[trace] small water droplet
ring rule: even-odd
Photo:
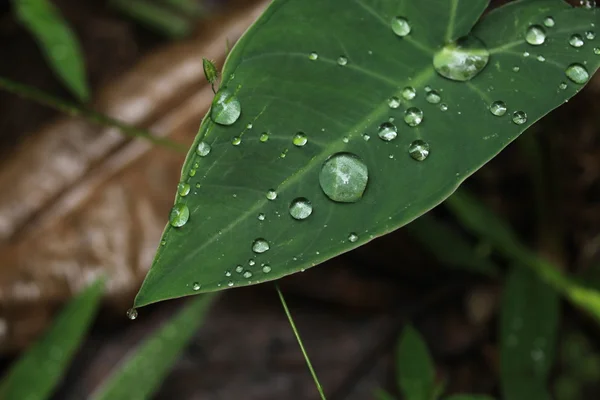
[[[544,56],[542,55],[538,55],[537,58],[538,61],[541,62],[545,62],[546,60]]]
[[[420,109],[415,107],[411,107],[405,111],[404,120],[406,124],[412,127],[414,127],[420,125],[423,120],[423,115],[424,117],[423,111]]]
[[[387,141],[391,141],[397,137],[397,127],[393,124],[390,122],[386,122],[382,124],[381,124],[378,129],[378,135],[382,140]]]
[[[200,141],[198,145],[196,151],[196,152],[199,156],[204,157],[208,155],[211,151],[211,145],[203,141]]]
[[[319,181],[322,191],[332,200],[338,202],[350,203],[359,201],[362,197],[368,182],[368,171],[367,167],[359,157],[350,153],[336,153],[326,160],[321,169],[319,177]]]
[[[440,103],[441,99],[441,98],[440,94],[436,91],[434,90],[432,90],[427,93],[426,98],[427,102],[431,103],[432,104],[436,104]]]
[[[409,87],[405,87],[402,91],[402,97],[406,100],[411,100],[415,98],[417,93],[415,89],[415,88],[408,86]]]
[[[267,264],[265,264],[262,268],[263,273],[265,273],[266,274],[271,272],[272,270],[272,268]]]
[[[241,137],[235,137],[232,139],[232,143],[235,147],[236,146],[240,145],[242,141]]]
[[[268,141],[269,139],[269,133],[267,132],[263,132],[260,137],[259,139],[261,143],[262,141],[263,143]]]
[[[454,43],[448,44],[434,55],[433,64],[437,73],[446,78],[456,81],[467,81],[472,79],[480,73],[485,68],[488,63],[490,55],[488,50],[480,40],[473,36],[469,36]]]
[[[245,271],[242,276],[247,279],[251,278],[254,275],[249,271]]]
[[[226,271],[225,274],[226,277],[230,277],[232,275],[231,271]]]
[[[348,242],[349,240],[352,244],[353,243],[357,242],[359,238],[357,234],[355,233],[350,233],[348,237]]]
[[[344,136],[342,140],[343,142],[344,143],[349,143],[349,138],[346,136]]]
[[[429,155],[430,151],[430,147],[428,143],[422,140],[414,140],[409,147],[409,153],[412,158],[417,161],[424,161]]]
[[[187,183],[182,182],[178,184],[178,192],[180,196],[184,197],[188,195],[191,189],[190,185]]]
[[[544,19],[544,25],[549,28],[554,27],[555,25],[555,20],[550,16],[549,16]]]
[[[520,71],[520,67],[518,66],[514,66],[512,70],[514,71],[512,72],[518,72]]]
[[[188,222],[190,214],[189,209],[185,204],[181,203],[177,203],[172,207],[169,217],[169,221],[172,226],[178,228],[182,227]]]
[[[584,42],[582,36],[578,34],[574,34],[570,37],[569,42],[569,44],[573,47],[578,48],[583,46],[584,44]]]
[[[253,128],[253,124],[252,123],[248,123],[246,127],[246,129],[250,130],[251,129]]]
[[[448,105],[444,103],[440,104],[440,110],[445,112],[446,111],[448,110]]]
[[[301,197],[303,198],[297,198],[290,203],[289,212],[292,217],[297,220],[303,220],[309,217],[313,213],[313,208],[311,203],[308,199]]]
[[[248,263],[250,267],[251,266],[254,266],[255,264],[255,260],[253,259],[249,259]]]
[[[524,58],[525,57],[529,57],[530,55],[530,53],[526,51],[523,53]]]
[[[313,61],[317,60],[319,56],[318,55],[316,52],[311,52],[309,55],[309,59]]]
[[[271,189],[269,191],[268,189],[266,196],[268,200],[275,200],[277,198],[277,194],[275,190]]]
[[[194,282],[192,285],[192,289],[193,291],[197,291],[201,289],[201,284],[197,282]]]
[[[490,106],[490,111],[493,115],[498,116],[503,116],[507,113],[507,108],[506,104],[502,101],[494,101]]]
[[[237,97],[231,92],[224,88],[217,92],[212,103],[211,110],[211,119],[216,123],[222,125],[231,125],[237,121],[241,114],[241,105]]]
[[[593,50],[594,54],[596,55],[600,55],[600,49],[599,47],[595,47]]]
[[[234,286],[234,282],[232,281],[228,281],[227,285],[228,287],[232,287]]]
[[[254,241],[252,245],[252,249],[255,253],[259,254],[264,253],[270,249],[270,245],[269,244],[265,239],[259,238]]]
[[[362,135],[364,140],[367,141],[371,140],[370,139],[370,135],[369,135],[365,133]]]
[[[242,273],[243,271],[243,266],[241,265],[237,265],[235,269],[236,273]]]
[[[126,314],[128,319],[133,320],[135,320],[138,316],[138,311],[134,308],[130,308],[127,312]]]
[[[580,6],[587,9],[592,9],[596,7],[596,1],[594,0],[580,0]]]
[[[574,63],[569,66],[565,71],[566,75],[569,79],[575,83],[580,84],[585,84],[589,79],[589,74],[587,70],[584,66],[580,64]]]
[[[585,35],[586,39],[590,40],[594,40],[596,35],[595,32],[591,31],[587,31],[586,33],[585,31]]]
[[[337,61],[338,65],[343,66],[347,65],[348,61],[347,57],[343,56],[340,56]]]
[[[526,32],[525,37],[526,42],[530,44],[535,46],[540,45],[544,43],[546,38],[546,34],[544,28],[538,25],[533,25],[528,28]]]
[[[388,99],[388,104],[389,108],[393,109],[397,109],[401,104],[401,102],[399,98],[395,96],[392,97]]]
[[[395,34],[400,37],[404,37],[408,35],[411,31],[411,27],[407,19],[403,17],[399,16],[398,16],[394,18],[393,17],[391,24],[392,29]]]
[[[258,216],[258,220],[263,221],[264,221],[266,217],[264,213],[259,213]]]
[[[527,114],[523,111],[515,111],[512,116],[512,119],[515,124],[520,125],[521,125],[527,122]]]
[[[305,133],[301,132],[299,132],[294,136],[293,140],[293,144],[298,147],[301,147],[305,145],[308,141],[308,139]]]
[[[568,86],[567,83],[563,82],[562,81],[559,85],[559,89],[563,90],[567,89]]]

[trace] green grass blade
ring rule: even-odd
[[[551,287],[544,282],[530,269],[518,266],[512,268],[507,280],[503,295],[500,329],[501,386],[504,398],[514,400],[548,400],[552,398],[548,390],[548,376],[554,362],[554,355],[558,330],[560,303],[558,293]]]
[[[49,0],[14,0],[15,11],[20,22],[33,34],[41,48],[49,64],[56,74],[76,97],[82,101],[87,101],[89,97],[89,90],[86,77],[84,61],[77,38],[61,15],[58,9]]]
[[[498,276],[498,268],[490,259],[487,255],[483,254],[460,232],[452,228],[429,214],[426,214],[409,224],[405,229],[426,248],[430,251],[441,264],[450,267],[464,269],[472,272],[479,273],[490,276]]]
[[[82,292],[67,304],[54,321],[50,328],[11,368],[0,382],[0,398],[4,400],[43,400],[48,399],[59,384],[72,359],[94,318],[102,297],[104,286],[104,280],[100,279]]]
[[[400,338],[396,357],[397,369],[397,381],[400,389],[406,400],[432,400],[433,394],[436,393],[436,374],[435,365],[425,342],[417,330],[411,326],[407,326],[404,330]]]
[[[169,321],[155,332],[138,348],[134,349],[114,371],[105,383],[90,397],[94,400],[142,400],[151,398],[152,394],[157,390],[184,348],[204,321],[207,312],[216,295],[204,295],[191,301]]]

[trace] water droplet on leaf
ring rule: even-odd
[[[587,31],[586,33],[585,31],[585,35],[586,39],[590,40],[594,40],[596,35],[595,32],[591,31]]]
[[[387,141],[391,141],[397,137],[397,127],[393,124],[390,122],[385,122],[379,126],[378,133],[378,135],[382,140]]]
[[[277,194],[275,190],[271,189],[267,192],[266,196],[268,200],[275,200],[277,198]]]
[[[575,34],[571,36],[569,40],[569,44],[573,47],[578,48],[583,46],[584,44],[584,42],[582,36],[578,34]]]
[[[266,217],[264,213],[259,213],[257,218],[261,221],[264,221]]]
[[[194,282],[192,285],[192,289],[193,291],[197,291],[201,289],[201,284],[197,282]]]
[[[490,106],[490,111],[493,115],[498,116],[503,116],[507,113],[507,108],[506,104],[502,101],[494,101]]]
[[[240,145],[242,141],[241,137],[235,137],[232,139],[232,143],[235,147],[236,146]]]
[[[392,21],[391,26],[393,31],[396,35],[400,37],[404,37],[408,35],[411,31],[411,27],[407,19],[399,16],[392,19]]]
[[[405,87],[402,91],[402,97],[406,100],[411,100],[415,98],[417,93],[415,89],[412,87]]]
[[[324,193],[333,201],[349,203],[359,201],[362,197],[368,182],[368,171],[367,167],[362,160],[353,154],[347,153],[338,153],[331,156],[323,165],[319,177],[320,186]]]
[[[352,243],[353,243],[357,242],[359,238],[357,234],[355,233],[350,233],[348,237],[348,240]]]
[[[178,186],[178,192],[180,196],[184,197],[188,195],[191,189],[190,185],[188,183],[181,182]]]
[[[309,59],[313,61],[317,60],[318,58],[318,54],[315,52],[311,52],[309,55]]]
[[[133,320],[135,320],[138,316],[138,311],[134,308],[130,308],[127,312],[126,314],[128,319]]]
[[[587,70],[583,65],[575,63],[570,65],[565,71],[566,75],[569,79],[575,83],[581,84],[585,84],[589,79],[589,74]]]
[[[526,42],[530,44],[535,46],[540,45],[544,43],[546,38],[546,34],[544,28],[538,25],[533,25],[528,28],[526,32],[525,37]]]
[[[188,222],[190,214],[189,209],[186,204],[181,203],[177,203],[179,204],[175,204],[171,210],[169,217],[169,221],[172,226],[178,228],[184,226]]]
[[[423,120],[423,111],[420,109],[415,107],[411,107],[405,111],[404,120],[406,124],[412,127],[418,126]]]
[[[435,70],[442,76],[449,79],[457,81],[467,81],[472,79],[480,73],[487,65],[490,57],[489,52],[485,46],[480,40],[473,36],[469,36],[454,43],[448,44],[435,54],[433,62]]]
[[[513,114],[512,119],[515,124],[520,125],[521,125],[527,122],[527,115],[525,112],[521,111],[515,111]]]
[[[298,132],[294,137],[293,140],[293,144],[298,147],[301,147],[305,145],[308,141],[307,135],[302,132]]]
[[[544,19],[544,24],[545,26],[550,28],[555,26],[555,22],[553,18],[549,16]]]
[[[204,157],[208,155],[211,151],[211,145],[203,141],[200,141],[198,145],[196,151],[196,152],[199,156]]]
[[[388,106],[392,109],[397,109],[400,105],[401,103],[399,98],[395,96],[394,96],[389,99],[388,100]]]
[[[432,104],[437,104],[441,101],[441,97],[439,93],[437,91],[433,90],[427,93],[426,98],[427,102],[428,102]]]
[[[340,56],[337,61],[338,65],[343,66],[347,65],[348,61],[347,57],[343,56]]]
[[[249,271],[245,271],[242,276],[247,279],[251,278],[254,275]]]
[[[257,239],[253,242],[252,247],[253,252],[257,253],[258,254],[264,253],[270,249],[270,246],[268,242],[264,239],[260,238],[261,239]]]
[[[304,198],[298,198],[293,200],[289,208],[289,212],[292,217],[297,220],[303,220],[307,218],[312,214],[313,208],[311,203],[308,199]]]
[[[409,153],[411,157],[415,160],[420,161],[424,161],[429,155],[429,151],[430,147],[428,143],[422,140],[416,140],[411,143],[409,149]]]
[[[241,114],[241,105],[237,97],[231,92],[226,89],[222,89],[215,95],[211,109],[211,119],[216,123],[222,125],[231,125],[237,121]]]
[[[271,272],[272,270],[272,268],[267,264],[262,267],[263,274],[264,273],[266,274]]]

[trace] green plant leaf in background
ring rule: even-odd
[[[541,281],[534,271],[524,267],[518,266],[512,268],[507,280],[503,295],[500,329],[500,354],[501,382],[503,398],[514,400],[548,400],[552,398],[548,390],[548,376],[553,364],[557,338],[560,307],[558,294],[553,288]]]
[[[150,338],[138,348],[134,349],[123,362],[90,398],[94,400],[142,400],[151,398],[152,394],[157,390],[184,348],[188,343],[203,322],[209,308],[216,296],[212,294],[202,296],[193,300],[189,303],[161,328],[152,334]]]
[[[76,97],[82,101],[87,101],[89,97],[89,89],[87,83],[83,58],[77,38],[61,15],[58,9],[49,0],[13,0],[16,14],[20,22],[33,34],[41,48],[49,64],[56,74]]]
[[[76,297],[63,309],[50,328],[11,368],[0,383],[0,398],[4,400],[43,400],[49,398],[53,391],[60,382],[74,355],[93,320],[101,300],[104,287],[104,280],[100,279]]]
[[[397,353],[397,381],[400,389],[403,395],[406,400],[435,400],[436,396],[438,392],[436,382],[436,372],[434,364],[426,344],[420,334],[411,326],[407,326],[404,330],[399,342]]]
[[[578,92],[600,64],[592,38],[581,47],[570,45],[572,35],[585,35],[600,24],[600,11],[572,7],[562,0],[525,0],[512,2],[487,14],[475,24],[488,5],[488,0],[430,0],[426,3],[408,0],[275,0],[233,49],[225,65],[220,90],[183,166],[180,187],[160,248],[135,302],[136,307],[170,298],[263,282],[301,271],[405,225],[444,200],[458,185],[540,118]]]

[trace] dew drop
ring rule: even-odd
[[[264,213],[259,213],[257,218],[259,219],[257,220],[264,221],[266,217]]]
[[[326,160],[321,169],[319,180],[321,188],[326,195],[332,200],[338,202],[350,203],[359,201],[362,197],[368,182],[368,169],[364,162],[356,155],[349,153],[336,153]]]
[[[226,277],[231,277],[232,273],[230,271],[226,271],[225,274]]]
[[[415,89],[415,88],[408,86],[410,87],[405,87],[402,91],[402,97],[406,100],[411,100],[415,98],[417,93]]]
[[[305,145],[308,141],[307,135],[302,132],[298,132],[294,137],[293,140],[293,144],[298,147],[301,147]]]
[[[545,18],[543,23],[546,27],[550,28],[555,26],[555,20],[550,16],[549,16]]]
[[[240,145],[242,141],[241,137],[235,137],[232,139],[232,143],[235,147],[236,146]]]
[[[595,32],[591,31],[587,31],[586,33],[585,31],[585,35],[586,39],[590,40],[594,40],[596,35]]]
[[[270,247],[269,243],[264,239],[260,238],[254,241],[252,245],[252,249],[254,253],[261,254],[267,252],[270,248]]]
[[[499,117],[505,115],[507,111],[507,107],[505,103],[502,101],[496,101],[491,104],[489,109],[492,114]]]
[[[352,244],[353,243],[357,242],[359,238],[357,234],[355,233],[350,233],[348,237],[348,242],[349,240]]]
[[[518,72],[520,71],[520,67],[518,66],[514,66],[512,70],[514,71],[512,72]]]
[[[409,147],[409,153],[412,158],[417,161],[424,161],[429,155],[430,151],[430,147],[428,143],[422,140],[414,140]]]
[[[546,60],[544,56],[542,55],[538,55],[537,58],[538,61],[541,62],[545,62]]]
[[[444,103],[440,104],[440,110],[445,112],[446,111],[448,110],[448,105]]]
[[[211,107],[211,119],[216,123],[222,125],[231,125],[237,121],[241,114],[241,105],[237,97],[233,93],[226,89],[222,89],[216,94]]]
[[[570,65],[566,70],[565,73],[568,78],[575,83],[580,84],[585,84],[589,78],[589,74],[587,70],[583,65],[575,63]]]
[[[392,97],[388,99],[388,104],[389,108],[393,109],[397,109],[401,104],[401,102],[399,98],[395,96]]]
[[[247,279],[251,278],[254,275],[249,271],[245,271],[242,276]]]
[[[406,124],[412,127],[414,127],[420,125],[423,120],[424,115],[422,110],[413,106],[405,111],[404,120]]]
[[[313,61],[317,60],[319,56],[318,55],[316,52],[311,52],[309,55],[309,60],[312,60]]]
[[[593,50],[594,54],[596,55],[600,55],[600,49],[599,47],[595,47]]]
[[[436,104],[440,103],[441,99],[441,98],[440,94],[436,91],[434,90],[432,90],[427,93],[426,98],[427,102],[431,103],[432,104]]]
[[[178,192],[180,196],[184,197],[188,195],[191,189],[190,185],[187,183],[182,182],[178,184]]]
[[[290,203],[289,212],[292,217],[297,220],[303,220],[309,217],[313,213],[313,208],[311,203],[308,199],[301,197],[303,198],[297,198]]]
[[[192,285],[192,289],[193,291],[197,291],[201,289],[201,284],[197,282],[194,282]]]
[[[526,42],[530,44],[535,46],[540,45],[544,43],[546,38],[546,34],[544,28],[538,25],[533,25],[528,28],[526,32],[525,37]]]
[[[237,274],[238,273],[242,273],[243,271],[243,266],[241,265],[237,265],[235,270]]]
[[[490,55],[488,50],[480,40],[473,36],[469,36],[454,43],[448,44],[434,55],[433,64],[437,73],[446,78],[456,81],[467,81],[472,79],[480,73],[485,68],[488,63]]]
[[[580,0],[580,6],[587,9],[592,9],[596,7],[596,1],[594,0]]]
[[[525,112],[521,111],[515,111],[512,116],[512,119],[515,124],[520,125],[521,125],[527,122],[527,115]]]
[[[267,264],[265,264],[262,268],[263,273],[267,274],[271,272],[272,270],[272,268]]]
[[[575,34],[571,36],[569,40],[569,43],[572,47],[577,48],[581,47],[584,45],[584,41],[581,35],[577,34]]]
[[[211,151],[211,145],[203,141],[200,141],[196,149],[196,152],[199,156],[204,157],[208,155]]]
[[[138,316],[138,311],[134,308],[130,308],[127,312],[126,314],[128,319],[133,320],[135,320]]]
[[[347,57],[343,56],[340,56],[337,61],[338,65],[343,66],[347,65],[348,61]]]
[[[382,124],[381,124],[378,129],[378,136],[383,140],[388,142],[394,140],[397,136],[397,127],[393,124],[390,122],[386,122]]]
[[[252,123],[248,123],[246,127],[249,131],[251,129],[253,128],[253,124]]]
[[[526,51],[523,53],[523,57],[529,57],[530,55],[530,53]]]
[[[169,221],[172,226],[178,228],[182,227],[188,222],[190,214],[189,209],[184,203],[178,203],[173,206],[169,215]]]
[[[275,200],[277,198],[277,194],[275,190],[271,189],[269,191],[268,189],[266,196],[268,200]]]
[[[370,139],[370,135],[369,135],[365,133],[362,135],[364,140],[367,141],[371,140]]]
[[[228,281],[227,285],[228,287],[232,287],[234,286],[234,282],[232,281]]]
[[[260,137],[260,139],[259,137],[260,142],[264,143],[268,141],[269,139],[269,134],[267,132],[263,132]]]
[[[567,83],[563,82],[562,81],[559,85],[559,89],[563,90],[567,89],[568,86]]]
[[[391,26],[393,31],[396,35],[400,37],[404,37],[408,35],[411,31],[411,27],[407,19],[403,17],[399,16],[392,19],[392,21]]]
[[[248,263],[250,266],[254,266],[255,264],[255,260],[253,259],[249,259]]]

